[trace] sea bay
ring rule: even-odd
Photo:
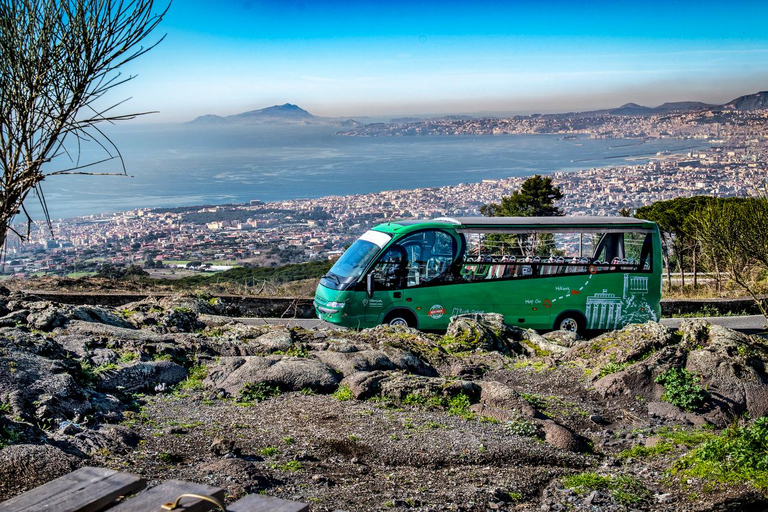
[[[647,162],[659,152],[681,153],[710,146],[705,140],[685,140],[591,139],[586,136],[565,141],[561,135],[350,137],[335,134],[340,128],[329,126],[244,126],[142,125],[126,123],[107,132],[122,154],[129,176],[52,176],[42,184],[51,218],[62,218],[147,207],[166,207],[209,204],[243,203],[255,199],[270,201],[375,192],[386,190],[441,186],[492,179]],[[82,152],[82,162],[101,160],[105,156],[93,143]],[[118,160],[89,169],[99,172],[121,172]],[[40,219],[41,213],[37,198],[29,197],[27,206],[33,218]],[[49,171],[71,166],[70,162],[59,159],[50,164]]]

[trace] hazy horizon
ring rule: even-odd
[[[704,100],[697,98],[680,98],[665,100],[658,103],[642,103],[629,99],[618,103],[593,106],[586,108],[566,108],[550,110],[538,109],[533,109],[512,111],[506,110],[423,112],[399,112],[384,114],[369,114],[361,113],[357,115],[343,116],[323,116],[306,108],[302,105],[292,101],[287,101],[270,105],[245,107],[241,110],[224,113],[210,112],[201,115],[213,115],[224,117],[286,104],[293,104],[307,111],[313,115],[332,118],[345,118],[362,119],[372,122],[379,122],[393,118],[425,118],[447,116],[497,117],[528,116],[536,114],[563,114],[618,108],[624,105],[632,103],[651,108],[660,106],[666,103],[682,102],[686,101],[706,103],[716,105],[724,104],[739,97],[764,92],[764,91],[755,91],[738,93],[734,96],[730,96],[726,99]],[[169,124],[182,124],[193,120],[193,118],[175,122],[165,122]],[[147,121],[151,121],[151,118],[142,118]]]
[[[723,103],[742,95],[768,89],[768,29],[762,21],[768,17],[768,3],[752,1],[730,2],[726,11],[722,3],[682,1],[674,3],[651,1],[642,5],[603,2],[580,4],[562,1],[508,3],[484,0],[469,5],[464,2],[393,1],[385,3],[305,0],[292,2],[187,0],[174,3],[152,39],[168,34],[161,44],[123,71],[138,77],[115,91],[110,100],[132,97],[120,110],[161,112],[143,119],[152,123],[185,122],[203,114],[229,115],[289,102],[323,117],[389,117],[464,114],[506,115],[579,111],[615,107],[630,102],[651,106],[673,101]]]

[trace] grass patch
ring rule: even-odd
[[[275,351],[274,354],[277,355],[285,355],[293,357],[305,358],[309,357],[309,352],[304,346],[297,344],[292,344],[287,350],[283,351]]]
[[[709,393],[698,385],[701,379],[684,368],[680,367],[674,367],[659,375],[654,381],[664,386],[665,390],[662,396],[662,400],[677,406],[687,411],[694,411],[698,409],[708,401],[710,397]]]
[[[674,451],[674,444],[669,442],[660,442],[653,446],[649,447],[642,445],[638,445],[626,450],[620,452],[617,456],[618,459],[627,459],[631,458],[636,459],[653,457]]]
[[[597,376],[598,380],[599,379],[610,374],[619,372],[625,369],[633,363],[628,361],[623,363],[610,362],[601,368]]]
[[[299,461],[293,460],[287,462],[283,464],[273,464],[271,468],[286,472],[293,472],[301,470],[303,467]]]
[[[712,480],[722,483],[748,483],[760,489],[768,489],[768,416],[756,419],[750,426],[744,420],[735,422],[718,436],[706,441],[677,461],[670,470],[670,474],[682,477],[693,477]]]
[[[656,432],[658,436],[670,441],[677,445],[683,445],[690,448],[697,446],[703,442],[708,441],[717,437],[715,433],[710,430],[698,429],[689,430],[679,428],[663,427]]]
[[[607,476],[599,475],[594,472],[586,472],[567,476],[562,479],[563,485],[571,489],[577,493],[582,494],[596,490],[601,491],[609,491],[612,497],[625,506],[637,505],[647,501],[652,494],[644,487],[640,481],[634,478],[622,475],[616,476]]]

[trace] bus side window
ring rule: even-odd
[[[447,280],[456,255],[457,243],[451,235],[441,230],[425,230],[414,233],[403,238],[397,243],[404,249],[406,256],[405,264],[407,280],[404,286],[411,287],[419,286],[427,283]]]

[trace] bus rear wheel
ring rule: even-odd
[[[416,319],[414,315],[410,311],[406,310],[396,310],[387,314],[383,321],[384,324],[395,326],[411,327],[414,328],[416,327]]]
[[[577,312],[565,312],[558,316],[554,323],[553,328],[556,330],[563,330],[577,333],[583,336],[586,326],[586,320],[584,316]]]

